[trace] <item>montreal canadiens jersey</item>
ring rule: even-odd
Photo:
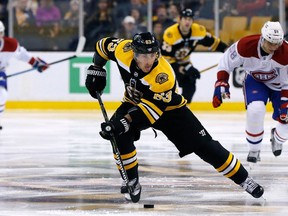
[[[28,61],[32,58],[31,57],[25,48],[20,46],[19,45],[18,41],[16,39],[8,37],[4,37],[0,39],[0,71],[4,71],[5,73],[5,70],[9,63],[10,59],[14,57],[15,58],[25,62],[30,62]]]
[[[225,47],[218,47],[220,43],[220,39],[215,37],[206,31],[205,27],[196,23],[192,24],[190,33],[187,37],[182,35],[179,29],[179,25],[180,24],[176,23],[165,30],[163,34],[163,41],[161,47],[161,52],[164,57],[171,63],[176,62],[180,64],[190,62],[189,58],[190,54],[194,51],[197,45],[202,45],[208,47],[210,51],[215,51],[215,50],[224,52]]]
[[[261,35],[252,35],[244,37],[237,42],[232,45],[224,54],[219,63],[218,67],[218,71],[225,71],[230,74],[233,70],[233,69],[242,65],[246,73],[250,74],[254,79],[267,85],[270,89],[278,91],[288,89],[288,45],[286,41],[273,53],[265,56],[261,55],[260,47],[261,43]]]
[[[168,62],[161,56],[159,57],[158,61],[154,63],[152,70],[148,73],[145,73],[139,70],[134,59],[134,54],[131,45],[132,40],[126,40],[108,37],[100,40],[96,43],[96,54],[107,61],[111,60],[116,62],[125,86],[128,85],[142,93],[142,97],[139,103],[134,103],[126,92],[122,101],[131,103],[136,106],[138,110],[141,110],[151,124],[155,123],[165,111],[172,110],[184,106],[186,102],[182,95],[178,94],[177,91],[176,79],[172,68]]]

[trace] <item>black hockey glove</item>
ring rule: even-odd
[[[116,136],[125,133],[129,130],[130,126],[130,124],[128,120],[124,117],[120,119],[117,118],[112,120],[111,120],[107,123],[105,122],[101,123],[101,130],[99,134],[101,135],[101,137],[107,140],[111,140],[113,136]]]
[[[101,94],[99,95],[101,95],[106,85],[106,71],[105,69],[91,64],[87,70],[87,75],[85,83],[85,85],[88,90],[90,94],[93,98],[97,99],[96,91],[97,92]]]
[[[186,75],[195,79],[200,79],[201,76],[199,71],[195,68],[191,65],[193,64],[189,64],[185,66],[184,71],[185,75]]]

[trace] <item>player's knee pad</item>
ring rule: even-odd
[[[278,123],[276,126],[277,135],[283,139],[284,140],[288,140],[288,124],[286,124]]]

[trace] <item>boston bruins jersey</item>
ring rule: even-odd
[[[163,41],[161,47],[161,52],[164,57],[171,63],[178,62],[176,63],[183,64],[190,62],[189,59],[190,54],[194,51],[197,45],[202,45],[209,48],[209,50],[214,51],[219,51],[224,52],[227,47],[228,46],[219,39],[215,37],[208,32],[206,30],[204,26],[194,23],[192,24],[190,32],[187,36],[182,35],[179,29],[179,25],[180,24],[176,23],[165,30],[163,36]]]
[[[143,118],[150,124],[155,123],[164,112],[184,106],[186,104],[186,100],[181,95],[177,93],[176,80],[173,70],[169,63],[161,56],[158,59],[154,64],[150,72],[148,73],[144,73],[138,68],[134,59],[134,54],[131,45],[132,40],[126,40],[109,37],[99,40],[96,44],[96,51],[94,57],[94,63],[111,60],[116,62],[120,72],[121,76],[126,87],[126,89],[123,100],[124,102],[128,102],[134,105],[134,110],[137,114],[137,118]],[[129,94],[127,90],[131,91],[131,89],[138,94]],[[140,96],[139,99],[134,98]]]

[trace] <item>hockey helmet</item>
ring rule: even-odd
[[[4,34],[5,28],[5,27],[2,21],[0,21],[0,32],[3,32]]]
[[[275,44],[279,44],[283,42],[284,38],[284,35],[283,30],[280,23],[278,22],[267,21],[264,25],[261,30],[261,33],[263,38],[271,43]]]
[[[188,8],[186,8],[182,10],[180,14],[181,19],[183,17],[188,17],[193,18],[194,17],[194,13],[193,13],[192,9]]]
[[[153,34],[149,32],[144,32],[146,33],[138,33],[134,35],[132,41],[131,45],[134,52],[140,54],[146,54],[150,53],[159,52],[159,44],[157,40]]]

